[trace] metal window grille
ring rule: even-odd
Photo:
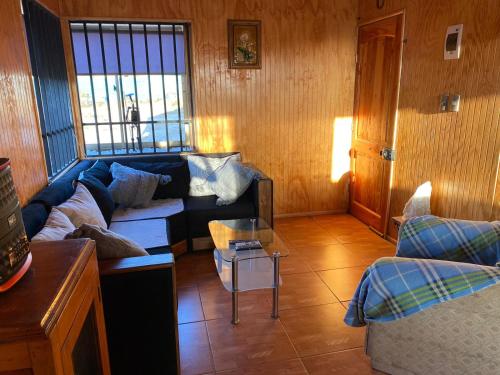
[[[23,9],[28,41],[35,93],[39,115],[42,139],[43,143],[48,174],[49,178],[53,178],[65,169],[77,159],[76,139],[74,129],[65,57],[59,18],[55,16],[34,1],[30,0],[23,0]]]
[[[86,153],[88,156],[103,155],[144,154],[191,151],[193,143],[192,120],[192,105],[190,66],[189,35],[188,25],[179,23],[160,23],[72,21],[70,25],[72,38],[73,52]]]

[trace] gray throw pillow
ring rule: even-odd
[[[242,195],[243,195],[250,185],[255,175],[255,171],[239,162],[234,160],[228,160],[225,164],[208,176],[208,182],[211,189],[218,197],[216,204],[219,206],[233,204]]]
[[[145,207],[149,205],[156,190],[159,183],[165,184],[171,181],[171,177],[167,175],[153,174],[148,172],[142,171],[127,167],[115,162],[112,164],[110,169],[113,179],[108,188],[113,198],[114,202],[125,208],[130,208]]]
[[[83,224],[77,229],[65,236],[66,239],[89,238],[96,242],[97,257],[101,260],[104,259],[133,257],[149,255],[145,249],[133,241],[128,239],[125,237],[95,225],[87,224]]]

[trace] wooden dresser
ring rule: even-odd
[[[32,267],[19,283],[6,293],[0,295],[0,375],[20,375],[24,374],[61,375],[79,374],[86,375],[109,375],[110,371],[99,279],[99,274],[94,241],[88,240],[68,240],[30,244],[33,258]]]

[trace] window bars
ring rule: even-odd
[[[72,39],[74,64],[76,70],[79,101],[86,152],[88,156],[101,155],[144,154],[188,151],[192,150],[193,141],[192,130],[192,101],[190,71],[189,32],[187,24],[171,23],[159,23],[75,21],[70,23]]]
[[[77,152],[68,81],[65,57],[59,18],[55,16],[34,1],[24,0],[23,6],[33,77],[34,88],[38,110],[48,176],[51,179],[63,171],[77,159]]]

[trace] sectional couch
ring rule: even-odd
[[[151,217],[144,220],[123,222],[118,224],[141,225],[146,231],[144,237],[147,243],[148,238],[154,237],[152,231],[165,231],[161,237],[166,239],[165,243],[155,243],[150,247],[144,246],[151,255],[142,257],[104,260],[99,262],[101,286],[112,374],[170,374],[179,373],[176,305],[168,301],[175,301],[175,270],[171,253],[177,254],[187,251],[213,247],[209,237],[208,222],[215,219],[232,219],[248,217],[261,217],[273,226],[272,181],[258,170],[250,187],[235,203],[225,206],[216,206],[216,196],[192,197],[187,194],[190,177],[185,155],[163,155],[128,157],[116,157],[103,159],[109,166],[115,161],[123,165],[142,168],[147,171],[161,170],[165,163],[174,163],[185,167],[188,173],[182,173],[170,183],[181,192],[182,210],[167,217]],[[94,166],[95,158],[81,161],[34,197],[22,211],[27,234],[30,239],[42,229],[53,206],[57,206],[71,197],[74,191],[74,182],[82,172]],[[222,154],[204,154],[211,157],[225,157],[235,153]],[[160,220],[161,225],[155,225]]]
[[[186,159],[186,154],[170,154],[163,155],[128,157],[117,157],[101,159],[110,165],[115,161],[123,165],[150,171],[161,170],[162,165],[169,164],[183,165],[186,173],[181,173],[181,177],[173,181],[182,193],[175,197],[181,199],[183,207],[182,211],[165,218],[165,227],[167,242],[163,245],[144,246],[150,254],[158,254],[172,251],[176,254],[188,250],[206,249],[211,247],[210,236],[207,222],[217,219],[233,219],[249,217],[260,217],[264,219],[272,226],[273,222],[272,189],[272,181],[261,172],[257,170],[256,177],[250,187],[235,203],[225,206],[216,206],[216,196],[193,197],[188,195],[189,185],[189,171]],[[77,179],[81,172],[87,170],[95,163],[95,159],[87,159],[81,161],[61,177],[35,196],[23,210],[23,218],[29,239],[41,230],[46,221],[52,207],[60,204],[70,198],[74,191],[73,181]],[[195,154],[213,157],[226,157],[236,153],[224,153],[222,154]],[[149,216],[145,216],[147,220],[162,219],[156,212]],[[152,222],[148,223],[153,230]]]

